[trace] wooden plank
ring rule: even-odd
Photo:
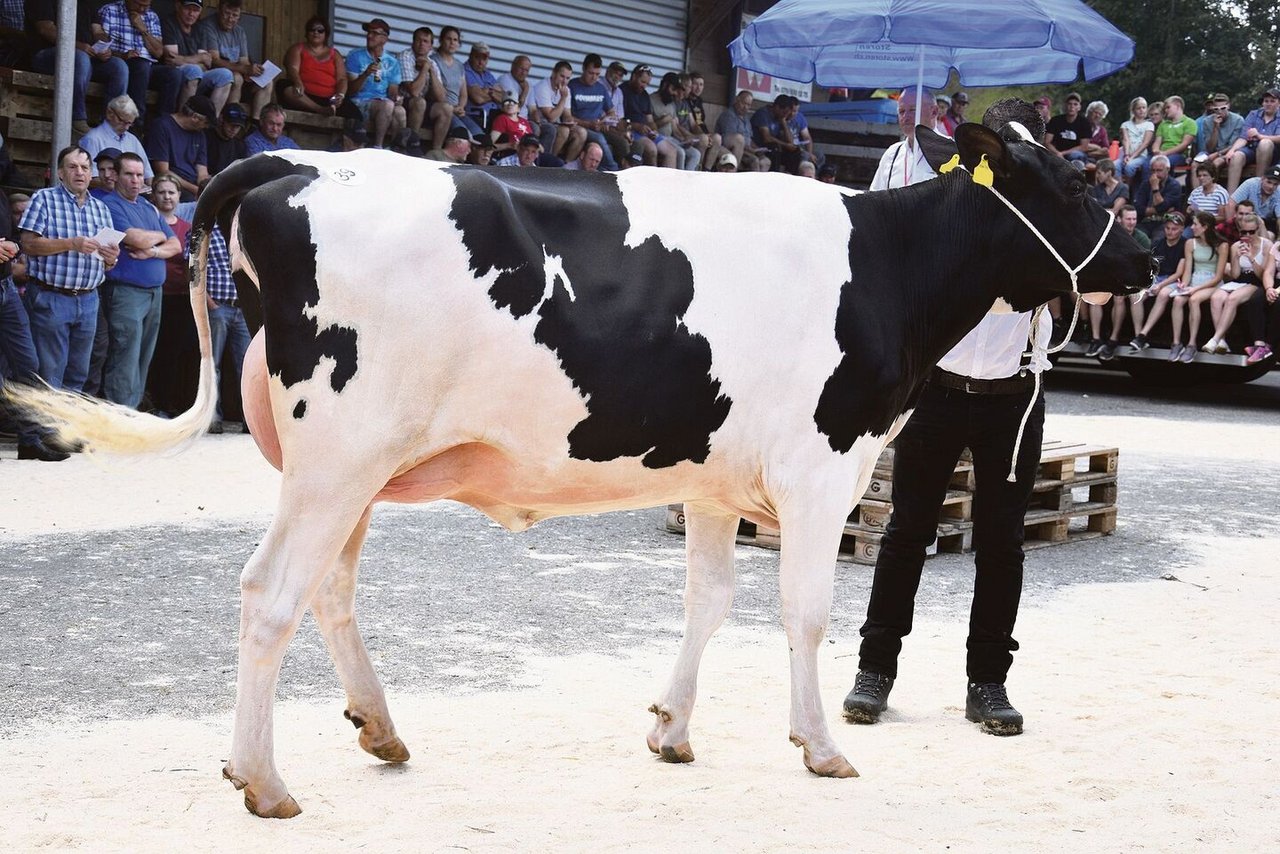
[[[815,152],[827,156],[844,157],[879,160],[885,150],[867,146],[855,146],[818,142],[814,141],[813,146]]]

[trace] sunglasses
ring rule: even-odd
[[[1247,230],[1241,229],[1240,232],[1243,235],[1253,235],[1258,233],[1257,229]]]
[[[312,27],[307,30],[308,33],[327,33],[327,28],[323,27]]]

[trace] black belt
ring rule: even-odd
[[[214,301],[220,305],[232,307],[239,307],[239,302],[238,298],[226,299],[219,299],[215,298]]]
[[[960,390],[974,394],[1015,394],[1031,390],[1034,386],[1034,376],[1028,371],[1007,378],[991,379],[978,379],[960,375],[935,367],[929,381],[942,387]]]
[[[45,290],[59,294],[80,297],[94,292],[96,288],[84,289],[75,289],[59,287],[40,281],[32,279],[30,282]]]

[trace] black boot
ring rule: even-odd
[[[17,456],[18,460],[61,461],[68,459],[70,455],[66,452],[48,447],[37,438],[31,444],[19,443]]]
[[[887,708],[887,698],[894,683],[894,678],[861,669],[857,675],[854,687],[845,698],[843,706],[846,719],[853,723],[871,724],[877,722],[881,713]]]
[[[1002,683],[969,683],[966,702],[966,718],[970,721],[980,723],[985,731],[994,735],[1007,736],[1020,734],[1023,730],[1023,716],[1010,704],[1005,687]]]

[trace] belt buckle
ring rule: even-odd
[[[974,393],[971,387],[971,378],[967,377],[965,379],[964,388],[965,392],[970,394]]]

